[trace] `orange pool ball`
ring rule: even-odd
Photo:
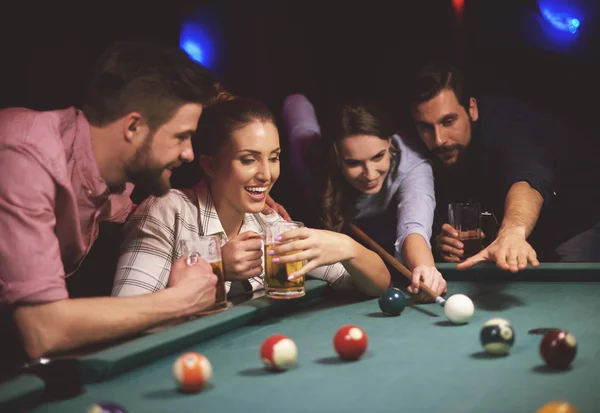
[[[567,402],[561,401],[554,401],[549,403],[548,403],[543,406],[539,409],[538,409],[536,413],[577,413],[578,411],[573,405]]]
[[[180,389],[185,392],[200,392],[204,387],[212,378],[212,366],[208,359],[200,353],[189,352],[178,357],[173,366],[173,376]]]

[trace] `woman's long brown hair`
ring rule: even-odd
[[[356,214],[356,200],[361,193],[350,184],[342,174],[341,164],[340,143],[343,139],[353,136],[360,135],[376,136],[384,140],[390,139],[394,132],[394,128],[381,107],[372,102],[354,100],[342,105],[332,113],[329,120],[322,129],[322,142],[325,146],[325,179],[321,181],[321,187],[319,191],[321,195],[321,222],[325,229],[340,232],[347,232],[349,225]],[[390,156],[397,151],[393,144],[390,148]]]

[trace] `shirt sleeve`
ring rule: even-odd
[[[435,197],[433,171],[430,162],[425,159],[420,159],[409,171],[399,187],[397,194],[398,207],[397,212],[397,238],[395,244],[395,258],[402,263],[402,247],[407,236],[411,234],[420,234],[431,248],[430,242],[432,234],[433,218],[436,205]]]
[[[283,105],[282,115],[284,127],[287,134],[291,140],[296,140],[301,139],[307,136],[320,136],[321,131],[319,126],[314,108],[310,101],[303,94],[292,94],[285,98]]]
[[[555,178],[551,149],[551,145],[560,129],[558,125],[545,115],[535,112],[532,108],[515,103],[513,110],[497,111],[501,113],[493,127],[496,137],[492,143],[497,149],[490,152],[498,164],[497,169],[500,173],[502,191],[506,192],[514,183],[524,181],[541,194],[545,201],[549,199],[553,189]]]
[[[167,195],[163,197],[150,197],[141,203],[125,224],[120,257],[118,261],[112,293],[113,296],[135,296],[155,292],[166,288],[170,274],[171,267],[174,260],[176,252],[174,243],[176,238],[176,226],[177,208]]]
[[[318,267],[308,273],[309,277],[325,281],[334,289],[348,290],[355,289],[350,274],[341,263],[335,263],[335,264]]]
[[[516,147],[511,147],[505,161],[506,168],[503,168],[504,173],[502,174],[503,182],[503,191],[506,193],[513,184],[519,182],[527,182],[531,187],[539,192],[545,201],[549,200],[554,181],[554,173],[551,166],[549,155],[541,152],[536,154],[534,149],[530,145],[521,143]]]
[[[282,112],[283,125],[286,134],[290,142],[290,159],[295,176],[298,179],[305,185],[312,186],[313,182],[314,171],[310,171],[312,166],[310,161],[314,158],[313,152],[318,149],[318,143],[320,139],[321,132],[313,105],[303,94],[291,94],[284,101]]]
[[[21,147],[0,147],[0,235],[0,301],[0,305],[49,302],[68,298],[59,242],[54,230],[56,225],[55,207],[56,184],[50,174],[31,153]]]

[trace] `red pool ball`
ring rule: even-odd
[[[567,331],[563,330],[552,330],[545,334],[540,344],[540,353],[547,366],[556,369],[566,369],[576,356],[577,346],[574,336]]]
[[[297,346],[289,337],[280,334],[276,334],[267,338],[262,344],[260,354],[261,358],[267,369],[280,371],[288,369],[295,365],[297,358]]]
[[[368,342],[368,338],[365,332],[359,327],[355,325],[344,325],[336,333],[334,337],[334,347],[340,358],[344,360],[356,360],[360,358],[366,350]]]

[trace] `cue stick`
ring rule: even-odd
[[[350,224],[350,228],[356,236],[370,247],[385,261],[412,282],[412,275],[410,270],[409,270],[399,262],[390,254],[354,224]],[[435,302],[444,307],[446,300],[434,292],[421,281],[419,288],[427,293],[430,297],[435,299]]]

